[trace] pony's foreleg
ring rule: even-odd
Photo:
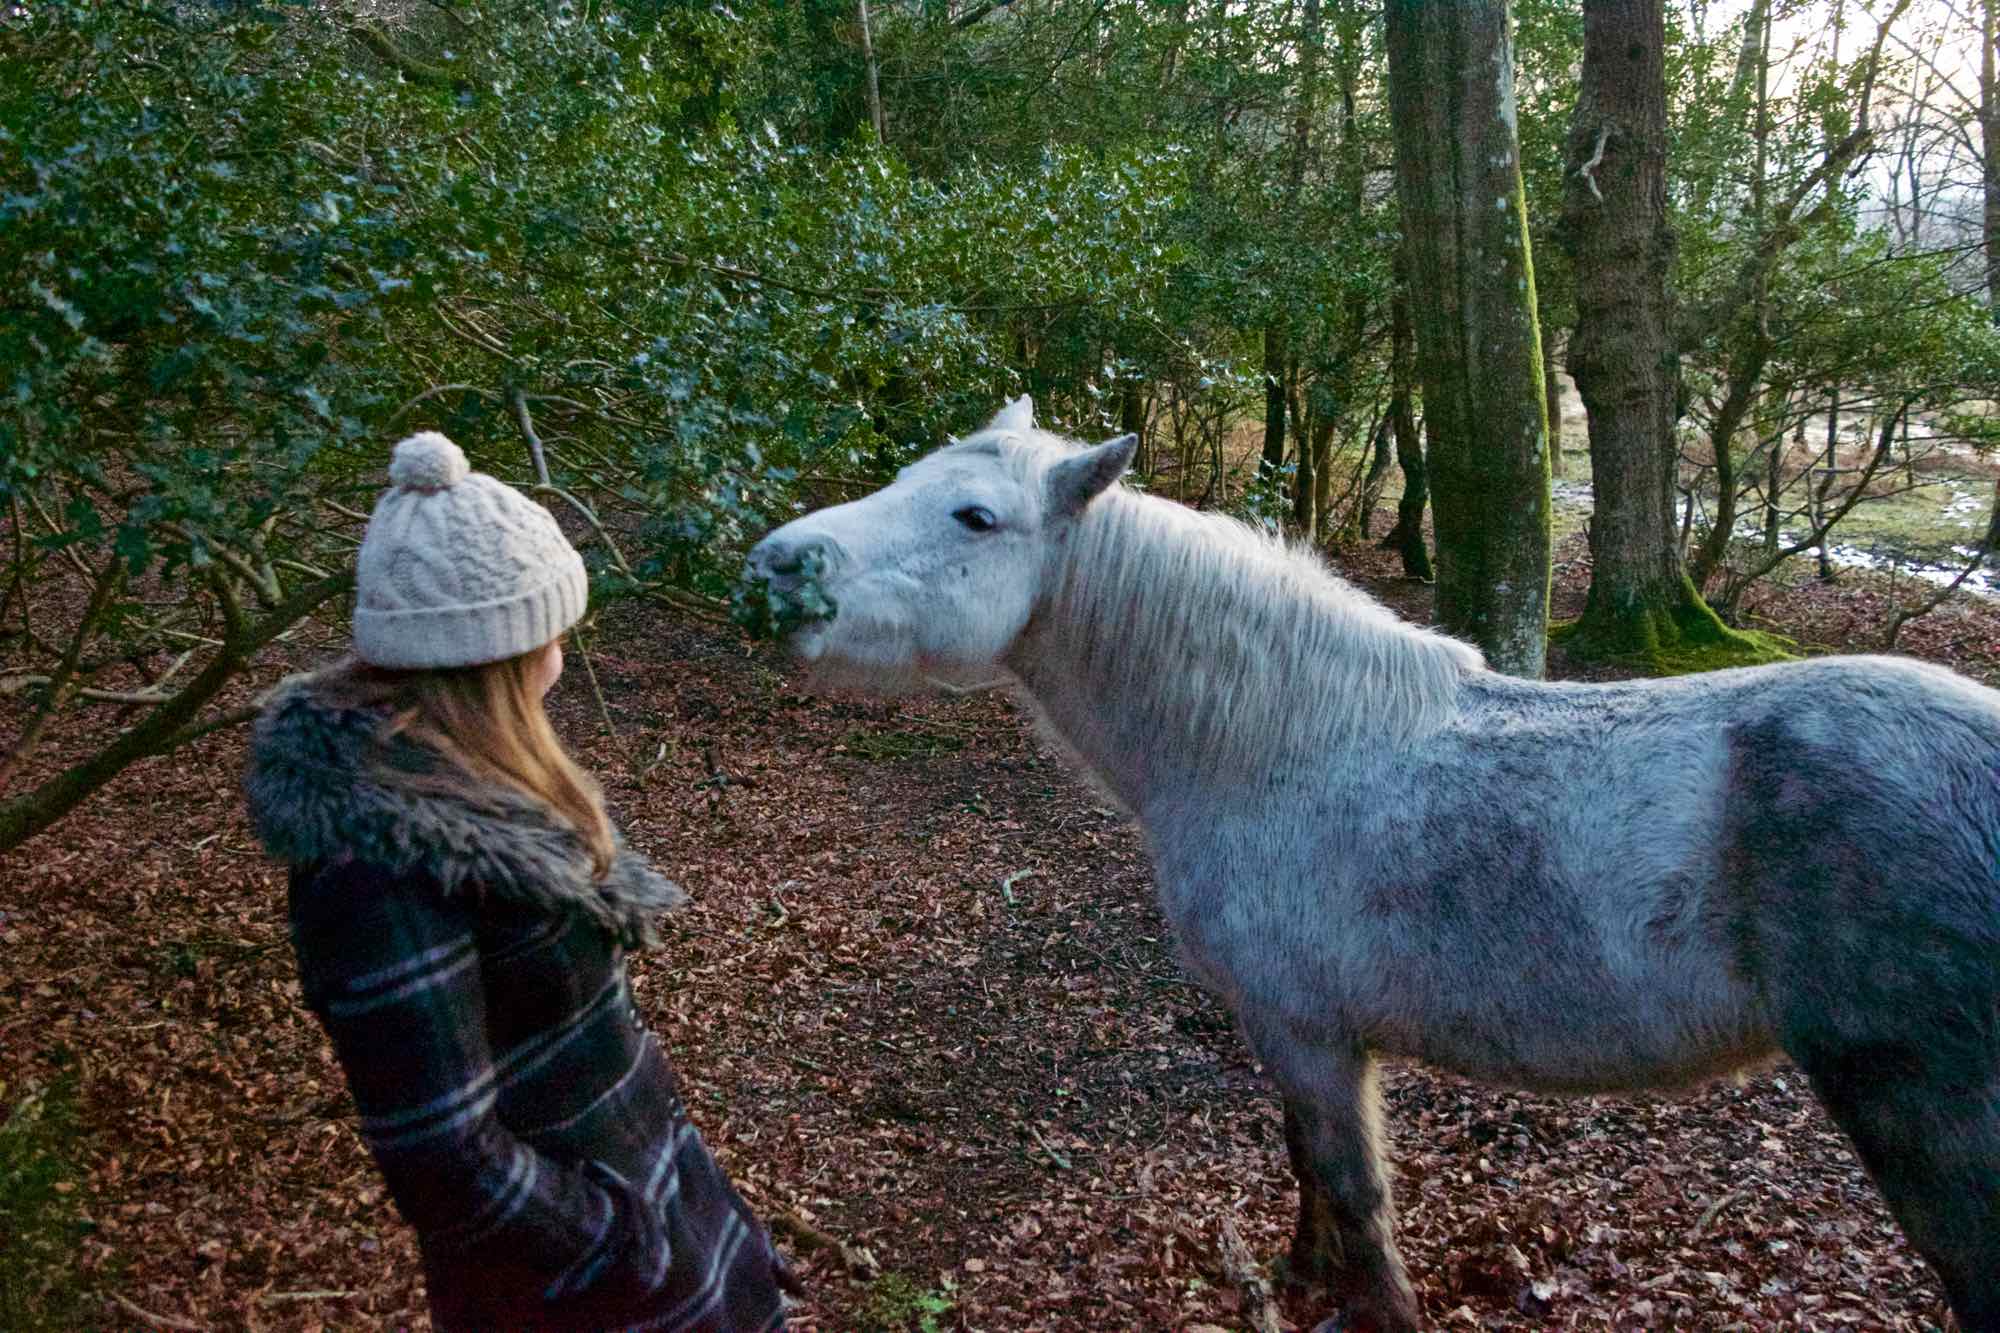
[[[1288,1147],[1301,1190],[1301,1212],[1291,1260],[1294,1273],[1324,1280],[1341,1303],[1342,1326],[1354,1333],[1413,1333],[1418,1327],[1418,1306],[1393,1238],[1393,1210],[1380,1131],[1380,1100],[1372,1059],[1359,1044],[1304,1039],[1283,1019],[1245,1016],[1243,1027],[1251,1045],[1278,1083],[1286,1109]]]

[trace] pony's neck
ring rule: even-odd
[[[1138,814],[1164,784],[1234,779],[1295,757],[1317,755],[1327,763],[1362,746],[1395,748],[1436,727],[1448,716],[1464,673],[1484,667],[1476,649],[1400,621],[1380,604],[1331,575],[1317,560],[1238,524],[1115,488],[1094,502],[1050,558],[1039,607],[1008,662],[1051,728],[1120,803]]]

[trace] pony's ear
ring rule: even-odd
[[[990,421],[986,430],[1025,433],[1034,427],[1032,399],[1029,395],[1024,394],[1003,406]]]
[[[1048,484],[1049,505],[1052,512],[1064,516],[1072,516],[1079,513],[1097,496],[1118,480],[1131,463],[1139,440],[1137,434],[1127,434],[1064,458],[1050,469]]]

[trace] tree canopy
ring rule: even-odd
[[[452,433],[480,467],[532,488],[575,525],[600,589],[720,612],[746,540],[799,508],[867,486],[1025,390],[1044,419],[1081,436],[1141,430],[1143,483],[1323,542],[1359,536],[1396,450],[1414,464],[1421,395],[1397,350],[1398,205],[1381,12],[1350,0],[873,1],[811,0],[785,5],[424,0],[382,6],[46,0],[0,19],[0,265],[19,278],[0,293],[0,514],[9,548],[0,608],[12,692],[31,691],[34,718],[0,760],[11,793],[46,731],[79,706],[124,708],[127,762],[242,714],[216,704],[269,640],[345,605],[344,572],[394,437],[425,426]],[[1689,568],[1721,601],[1761,568],[1765,547],[1739,529],[1771,475],[1813,514],[1837,513],[1851,478],[1805,504],[1798,472],[1766,467],[1774,442],[1812,414],[1920,415],[1944,436],[1985,447],[1996,355],[1971,150],[1983,150],[1973,28],[1918,4],[1846,0],[1820,29],[1767,0],[1725,12],[1695,0],[1667,5],[1667,189],[1673,272]],[[1584,34],[1570,4],[1513,3],[1520,170],[1545,354],[1576,324],[1575,279],[1556,244]],[[70,771],[70,786],[0,797],[0,846],[33,832],[102,776]],[[119,664],[138,664],[143,689],[103,684]]]

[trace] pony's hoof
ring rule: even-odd
[[[1332,1316],[1314,1327],[1312,1333],[1417,1333],[1419,1326],[1415,1321],[1389,1316],[1384,1316],[1361,1311],[1349,1311]]]
[[[1289,1251],[1271,1260],[1270,1271],[1274,1283],[1294,1289],[1328,1288],[1332,1286],[1337,1275],[1337,1268],[1332,1254],[1326,1249],[1309,1248],[1294,1244]]]
[[[1328,1277],[1327,1266],[1299,1261],[1293,1254],[1284,1254],[1273,1258],[1269,1264],[1270,1277],[1274,1286],[1295,1291],[1302,1291],[1326,1286]]]

